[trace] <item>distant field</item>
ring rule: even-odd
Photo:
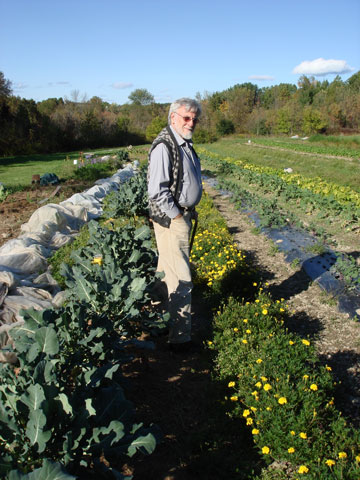
[[[67,153],[60,153],[39,155],[39,154],[32,155],[7,157],[0,158],[0,182],[9,187],[17,187],[21,188],[31,185],[32,175],[37,174],[42,175],[46,173],[55,173],[60,179],[65,180],[69,178],[73,175],[75,168],[73,161],[80,158],[79,152],[69,152]],[[101,149],[91,151],[100,156],[120,149],[112,149],[108,150]]]
[[[309,178],[319,177],[326,181],[349,187],[360,193],[360,136],[347,137],[327,137],[312,141],[306,140],[293,140],[288,138],[239,136],[226,137],[214,143],[202,145],[208,150],[223,156],[230,156],[260,166],[266,166],[280,169],[292,168],[294,172]],[[338,156],[348,158],[331,158],[337,151]]]

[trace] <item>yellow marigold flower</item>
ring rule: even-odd
[[[256,391],[254,391],[250,394],[253,396],[257,396],[258,395],[258,391],[254,390]]]
[[[257,411],[257,408],[252,406],[251,409],[254,413],[255,412]]]
[[[230,399],[230,400],[234,402],[238,401],[238,396],[234,395],[235,396],[231,396]]]
[[[267,381],[267,377],[262,376],[260,377],[263,382]]]
[[[289,345],[294,345],[295,341],[294,343],[291,339],[289,342]]]
[[[346,452],[339,452],[338,456],[340,460],[341,459],[346,459],[347,457],[347,456]]]
[[[278,401],[278,403],[282,405],[287,403],[287,401],[286,397],[280,397]]]
[[[303,379],[306,380],[309,378],[309,374],[308,376],[307,374],[303,376]]]
[[[259,303],[260,301],[261,300],[257,299],[256,298],[255,303]]]
[[[249,416],[246,420],[246,424],[248,425],[252,425],[253,423],[253,419],[250,417]]]
[[[330,459],[329,459],[324,462],[330,467],[334,465],[335,465],[336,462],[334,460]]]
[[[258,382],[254,385],[258,388],[262,388],[262,383],[260,382]]]
[[[238,332],[240,330],[236,327],[234,328],[233,329],[234,332]]]
[[[308,340],[304,339],[302,339],[302,343],[307,346],[311,345],[310,344],[310,342]]]
[[[295,435],[295,431],[291,430],[293,431],[290,431],[290,434],[294,436]]]
[[[332,368],[329,366],[327,365],[325,366],[326,370],[331,371],[332,371]]]
[[[268,314],[268,310],[267,309],[263,309],[262,312],[263,315],[267,315]]]
[[[209,344],[207,345],[212,345],[214,343],[211,341],[206,342]]]
[[[299,438],[306,439],[307,439],[307,434],[304,432],[300,432],[299,436],[301,437]]]
[[[207,283],[207,286],[212,286],[213,284],[213,282],[211,281]]]
[[[248,319],[243,319],[244,324],[245,323],[248,323]]]
[[[250,411],[249,409],[246,409],[243,411],[243,415],[245,418],[249,416],[251,412]]]
[[[318,390],[318,388],[316,384],[311,384],[310,387],[311,390],[316,391]]]
[[[259,434],[259,430],[255,428],[252,429],[252,434],[254,435],[258,435]]]
[[[256,360],[256,363],[260,364],[261,363],[264,361],[260,358]]]
[[[248,342],[246,339],[242,339],[242,343],[247,344]]]
[[[231,381],[228,383],[228,387],[230,388],[235,386],[235,381]]]
[[[360,455],[357,455],[355,458],[356,462],[359,462],[360,464]]]
[[[280,308],[280,312],[284,312],[285,310],[282,308]]]
[[[253,282],[253,286],[257,286],[257,283],[255,282]]]
[[[247,334],[250,334],[251,332],[250,328],[249,330],[248,328],[246,331]]]
[[[262,446],[262,453],[265,454],[269,454],[270,452],[270,448],[268,446],[264,446],[263,448]]]
[[[265,384],[263,388],[264,388],[265,391],[268,391],[272,388],[270,384],[266,383],[268,384]]]
[[[308,466],[307,468],[305,465],[301,465],[298,470],[298,473],[303,474],[305,474],[309,472]]]
[[[288,447],[288,453],[292,454],[292,453],[296,452],[295,451],[294,447],[290,447],[289,449]]]

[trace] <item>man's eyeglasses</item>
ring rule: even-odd
[[[199,118],[197,117],[184,116],[177,113],[177,112],[173,112],[176,114],[182,117],[187,124],[188,122],[193,121],[195,125],[199,120]]]

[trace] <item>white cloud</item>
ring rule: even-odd
[[[304,75],[316,75],[321,76],[331,74],[342,74],[350,72],[354,70],[354,68],[350,67],[345,60],[337,60],[331,59],[327,60],[322,58],[320,58],[310,61],[304,61],[297,66],[293,69],[292,73]]]
[[[133,86],[133,83],[125,82],[115,82],[110,86],[116,89],[124,89],[129,88]]]
[[[275,77],[267,75],[252,75],[247,78],[250,80],[267,81],[271,81],[275,79]]]

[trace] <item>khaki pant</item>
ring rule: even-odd
[[[154,228],[158,251],[159,256],[157,270],[165,274],[163,280],[167,286],[168,300],[168,309],[170,316],[169,343],[183,343],[191,340],[191,293],[193,285],[191,279],[191,275],[189,257],[189,243],[191,228],[191,213],[186,212],[181,218],[171,221],[170,228],[165,228],[154,221]]]

